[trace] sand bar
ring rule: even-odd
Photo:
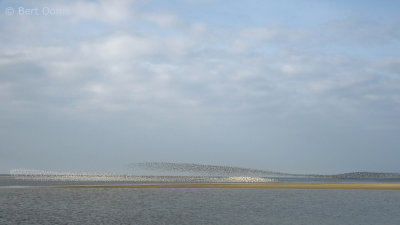
[[[400,190],[400,183],[250,183],[236,183],[234,184],[157,184],[135,185],[84,185],[58,186],[55,188],[237,188],[260,189],[354,189],[377,190]]]

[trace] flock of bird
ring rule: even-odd
[[[62,172],[41,170],[25,169],[14,169],[9,172],[15,179],[45,181],[67,181],[90,182],[122,182],[145,183],[236,183],[249,183],[272,182],[275,180],[259,176],[263,175],[263,171],[231,167],[217,166],[210,166],[195,164],[153,163],[138,163],[129,166],[129,172],[124,174],[110,173],[94,173],[72,172]],[[191,173],[191,175],[169,175],[165,176],[155,175],[138,175],[135,173],[139,170],[147,170],[149,174],[153,173],[160,170],[167,173],[172,172],[170,173],[182,172]]]

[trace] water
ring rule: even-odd
[[[391,225],[400,224],[400,191],[354,190],[305,190],[263,189],[70,189],[43,187],[15,188],[0,188],[0,224],[149,224],[153,225],[162,224],[231,224],[302,224],[307,225],[352,224]]]
[[[388,225],[400,224],[400,191],[332,190],[284,190],[262,189],[63,189],[44,187],[32,187],[30,188],[0,188],[0,224],[153,224],[221,224],[302,224],[306,225],[321,224],[372,224]]]
[[[0,224],[137,224],[141,225],[174,224],[220,224],[302,224],[306,225],[321,224],[327,225],[332,224],[368,224],[392,225],[400,224],[400,191],[366,190],[304,190],[282,189],[132,189],[107,189],[101,188],[89,189],[53,188],[60,185],[107,184],[134,184],[143,183],[130,178],[122,181],[118,179],[113,181],[72,179],[51,179],[41,176],[30,179],[6,175],[0,177]],[[276,177],[282,182],[337,182],[338,180],[315,178],[298,178]],[[152,183],[159,181],[160,177],[151,177],[145,181]],[[163,180],[175,182],[178,178],[168,177]],[[353,182],[351,179],[340,182]]]

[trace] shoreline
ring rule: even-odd
[[[214,184],[209,184],[203,183],[205,184],[154,184],[132,185],[70,185],[56,186],[53,188],[211,188],[220,189],[224,188],[247,189],[345,189],[368,190],[400,190],[400,183],[248,183]]]

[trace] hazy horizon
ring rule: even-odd
[[[129,1],[93,0],[51,1],[3,0],[0,6],[0,174],[15,168],[39,169],[57,171],[119,171],[131,163],[150,162],[167,162],[230,166],[290,173],[308,173],[331,174],[359,171],[378,172],[400,172],[398,160],[400,156],[400,1],[306,1],[294,0],[272,1],[174,0],[170,1],[144,0]]]

